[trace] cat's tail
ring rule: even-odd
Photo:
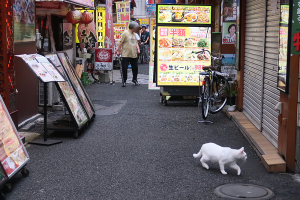
[[[203,155],[202,154],[201,148],[200,150],[197,154],[193,154],[193,157],[195,158],[199,158]]]

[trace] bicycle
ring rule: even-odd
[[[201,104],[202,112],[202,116],[204,120],[206,120],[208,116],[208,112],[209,113],[215,114],[222,110],[226,103],[227,102],[226,89],[230,87],[228,81],[232,80],[231,79],[227,73],[224,73],[218,72],[214,66],[204,66],[203,68],[204,72],[200,72],[199,75],[199,101],[198,106],[199,108]],[[196,53],[205,55],[206,53],[204,52],[208,52],[212,59],[214,64],[214,60],[219,59],[214,57],[211,54],[208,50],[202,49],[202,51]],[[203,122],[207,122],[209,121],[205,121]],[[199,121],[202,122],[204,121]]]

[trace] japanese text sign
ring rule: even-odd
[[[203,68],[205,66],[211,66],[211,60],[210,53],[211,51],[211,27],[175,27],[157,26],[157,46],[155,51],[157,59],[157,86],[195,86],[199,85],[199,73]]]
[[[126,24],[126,26],[127,28],[130,21],[130,2],[126,2],[128,1],[124,2],[116,2],[117,21],[118,23],[122,23]]]
[[[148,4],[147,7],[147,15],[150,17],[155,17],[156,15],[156,4]]]
[[[105,46],[107,48],[113,48],[114,46],[114,33],[113,24],[112,7],[112,0],[106,0],[106,26]]]
[[[98,70],[112,70],[113,68],[113,53],[112,49],[100,48],[96,49],[95,50],[95,69]]]
[[[185,24],[203,24],[210,25],[211,23],[211,6],[196,6],[174,5],[157,5],[157,23],[168,23],[176,24],[174,23]]]

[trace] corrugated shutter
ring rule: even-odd
[[[266,37],[265,60],[264,83],[263,108],[262,134],[276,147],[278,147],[278,113],[275,109],[275,105],[279,102],[280,98],[280,92],[277,88],[277,81],[278,59],[279,37],[280,10],[280,0],[276,0],[278,4],[276,12],[272,12],[271,1],[273,0],[268,0],[267,7]]]
[[[266,0],[246,0],[246,21],[245,44],[245,63],[244,67],[245,71],[244,76],[244,96],[243,103],[244,113],[255,126],[261,131],[262,127],[262,112],[263,78],[264,67],[265,33],[266,4]]]

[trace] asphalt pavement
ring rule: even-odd
[[[55,134],[50,137],[63,140],[63,143],[48,147],[33,145],[27,148],[30,158],[27,168],[30,172],[29,176],[25,178],[18,174],[12,179],[13,187],[12,192],[6,194],[6,199],[11,200],[23,199],[30,200],[58,199],[77,200],[106,200],[111,199],[130,200],[201,199],[223,199],[214,194],[214,189],[222,185],[231,183],[259,185],[268,188],[276,194],[272,199],[300,199],[300,183],[295,180],[300,176],[296,174],[273,174],[266,171],[252,147],[228,117],[222,113],[214,115],[209,115],[209,119],[215,123],[207,125],[197,123],[201,118],[200,109],[193,105],[179,105],[164,106],[158,102],[160,95],[158,90],[148,90],[146,83],[136,87],[128,81],[127,87],[123,88],[120,82],[113,84],[93,84],[85,87],[95,105],[97,115],[92,125],[77,139],[66,133]],[[209,170],[203,168],[198,159],[194,159],[192,155],[198,152],[202,144],[212,142],[233,148],[244,147],[249,159],[240,165],[242,171],[240,176],[237,176],[235,170],[227,169],[228,175],[221,174],[218,166],[213,164]],[[139,71],[140,77],[148,77],[148,65],[139,65]]]

